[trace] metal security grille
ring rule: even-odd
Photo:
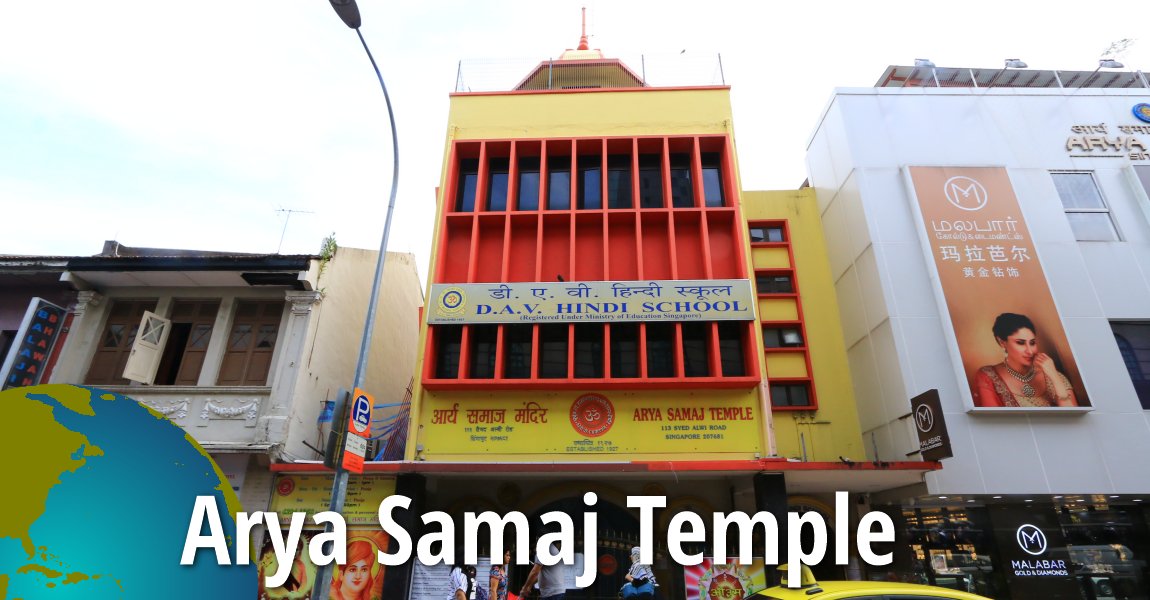
[[[1065,71],[1047,70],[956,68],[934,67],[889,66],[874,87],[913,88],[923,87],[960,88],[1091,88],[1124,89],[1150,88],[1150,81],[1142,71]]]

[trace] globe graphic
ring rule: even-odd
[[[182,429],[133,399],[97,389],[65,385],[45,385],[0,391],[0,460],[3,466],[0,499],[0,599],[111,598],[253,598],[257,594],[255,565],[218,565],[212,549],[198,550],[194,565],[182,566],[180,560],[197,496],[211,496],[219,511],[231,558],[234,563],[235,512],[242,510],[234,491],[207,453]],[[198,533],[210,533],[206,525]]]

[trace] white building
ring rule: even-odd
[[[808,145],[809,184],[817,190],[840,307],[864,439],[873,460],[893,461],[915,456],[920,446],[908,399],[930,389],[938,390],[953,453],[941,470],[926,474],[925,484],[870,499],[900,516],[900,540],[907,551],[896,558],[896,572],[1003,598],[1147,597],[1147,511],[1150,495],[1150,230],[1150,89],[1142,72],[1074,72],[889,67],[874,88],[836,90]],[[978,394],[978,366],[1004,360],[988,319],[972,317],[1051,302],[1055,312],[1037,326],[1038,351],[1053,355],[1072,384],[1078,407],[986,407],[988,393]],[[937,219],[931,202],[953,193],[1008,212],[1014,223],[993,223],[968,205],[965,221]],[[1019,526],[1034,524],[1048,539],[1046,554],[1018,554]],[[1028,574],[1007,559],[1069,559],[1065,574]],[[1037,274],[1011,289],[1010,249],[1025,249]],[[974,237],[975,230],[1010,229],[1010,235]],[[999,291],[966,295],[964,285]],[[1022,397],[1020,385],[1005,378],[1006,386]],[[1050,398],[1067,395],[1052,381]]]
[[[127,395],[155,409],[185,429],[208,451],[232,481],[246,510],[266,510],[272,490],[271,464],[319,459],[327,426],[320,414],[326,402],[334,399],[339,388],[352,385],[377,251],[340,248],[330,256],[262,255],[126,247],[109,241],[99,256],[69,258],[63,277],[79,291],[71,328],[49,382],[89,385]],[[413,256],[409,254],[388,253],[365,384],[379,404],[403,405],[414,366],[422,293]]]

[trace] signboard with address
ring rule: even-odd
[[[448,398],[425,396],[424,428],[427,451],[439,454],[469,454],[480,455],[544,453],[578,455],[584,459],[597,455],[608,461],[624,454],[640,453],[761,452],[760,419],[756,396],[741,390],[709,390],[705,396],[665,397],[638,396],[633,393],[507,393],[496,397],[453,394]]]
[[[582,282],[538,282],[433,284],[431,291],[432,300],[427,321],[432,324],[460,323],[600,322],[637,320],[648,321],[661,320],[684,321],[747,320],[754,319],[755,293],[748,279],[717,279],[713,280],[594,281]]]
[[[330,474],[285,474],[276,477],[269,510],[279,513],[281,523],[289,523],[293,512],[303,512],[310,516],[328,510],[334,477]],[[348,478],[347,495],[342,513],[348,525],[378,525],[378,510],[380,502],[395,492],[395,479],[378,476],[361,476],[353,475]]]

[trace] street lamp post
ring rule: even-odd
[[[379,69],[359,29],[361,22],[358,6],[354,0],[329,0],[341,20],[356,32],[374,70],[383,92],[390,124],[393,148],[393,169],[390,193],[379,253],[375,270],[354,377],[353,388],[362,388],[366,372],[366,364],[375,323],[376,311],[385,263],[390,230],[397,193],[399,161],[398,156],[398,142],[395,121],[389,94]],[[330,511],[342,513],[346,497],[348,478],[348,472],[337,463],[329,506]],[[331,563],[317,567],[315,592],[312,597],[318,599],[329,598],[331,581]],[[325,529],[330,532],[332,528],[330,522]]]

